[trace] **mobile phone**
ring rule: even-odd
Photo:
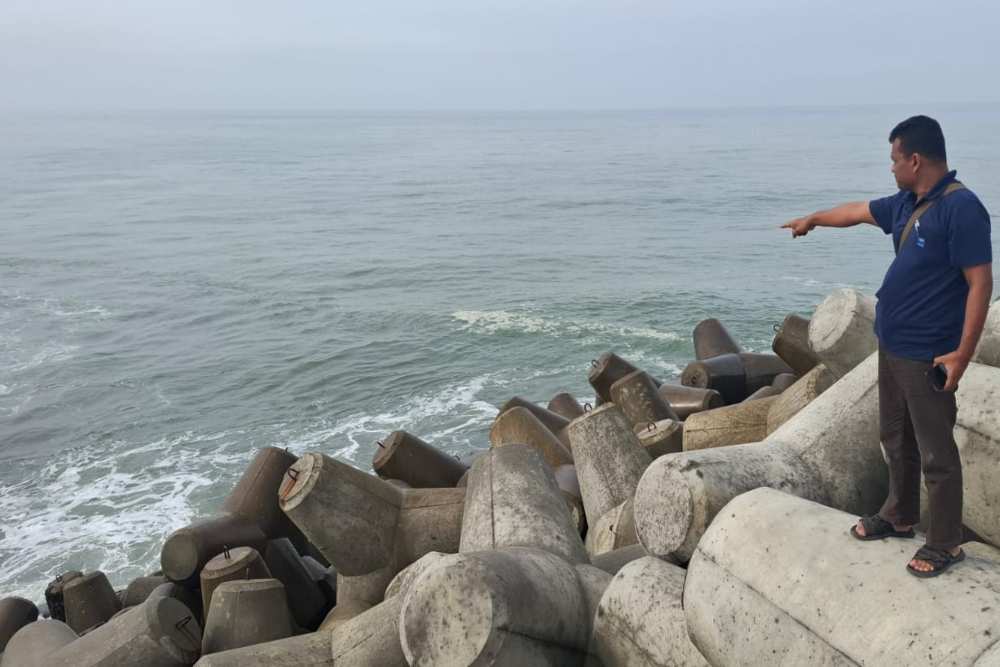
[[[936,391],[943,391],[948,378],[946,368],[943,364],[939,364],[932,367],[928,372],[928,377],[931,387]]]

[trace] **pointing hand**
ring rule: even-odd
[[[807,217],[802,217],[793,220],[781,226],[782,229],[786,228],[791,229],[793,238],[805,235],[814,228],[814,225],[809,221]]]

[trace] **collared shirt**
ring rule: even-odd
[[[896,356],[916,360],[929,360],[957,349],[961,340],[968,288],[962,269],[992,262],[989,215],[977,196],[967,188],[942,197],[945,188],[956,179],[956,171],[951,171],[919,202],[913,192],[903,191],[888,197],[872,200],[869,205],[873,218],[886,234],[892,234],[894,247],[898,246],[905,225],[916,207],[928,200],[938,200],[918,220],[887,271],[877,297],[875,329],[880,345]]]

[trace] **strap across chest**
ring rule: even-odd
[[[896,254],[898,255],[919,218],[927,212],[938,200],[966,187],[961,182],[955,181],[946,187],[941,196],[935,199],[926,201],[917,206],[909,218],[903,230],[898,244],[896,247]]]

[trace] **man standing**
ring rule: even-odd
[[[993,283],[989,215],[975,194],[961,184],[947,166],[944,136],[938,122],[926,116],[914,116],[898,124],[890,134],[892,171],[900,191],[895,195],[866,202],[853,202],[793,220],[782,227],[791,229],[793,237],[803,236],[817,227],[850,227],[863,222],[876,225],[893,238],[896,255],[878,292],[875,328],[879,343],[880,436],[888,459],[889,494],[878,514],[860,519],[850,532],[860,540],[913,536],[913,527],[919,520],[919,489],[921,468],[926,481],[929,511],[926,543],[907,564],[908,572],[919,577],[935,577],[965,557],[960,547],[962,539],[962,469],[953,433],[957,411],[954,393],[976,347],[986,319]],[[948,374],[942,390],[931,386],[933,368],[940,364]]]

